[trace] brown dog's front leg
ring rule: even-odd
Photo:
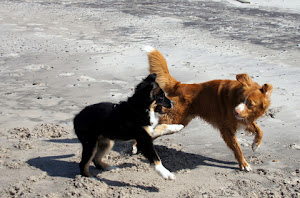
[[[153,138],[153,140],[161,136],[166,135],[170,135],[181,130],[184,126],[180,124],[160,124],[156,126],[152,134],[153,135],[149,135]]]
[[[255,122],[251,123],[246,129],[248,131],[254,134],[255,134],[255,136],[254,140],[252,144],[252,149],[254,153],[257,149],[258,149],[261,144],[262,139],[263,135],[263,132],[258,126]]]

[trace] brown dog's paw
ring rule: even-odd
[[[248,172],[252,171],[252,167],[251,169],[250,165],[246,164],[248,165],[242,165],[240,169],[243,171]]]
[[[252,148],[253,152],[256,152],[257,150],[260,146],[255,140],[252,145]]]

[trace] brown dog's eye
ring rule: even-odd
[[[253,107],[253,103],[251,102],[249,102],[247,106],[250,108]]]

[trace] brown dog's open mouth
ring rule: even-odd
[[[162,105],[158,105],[156,106],[154,111],[160,114],[164,114],[163,110],[163,106]]]

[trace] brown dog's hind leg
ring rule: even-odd
[[[98,138],[97,145],[97,150],[94,158],[93,161],[97,169],[101,169],[105,170],[110,169],[110,165],[107,164],[102,161],[102,158],[110,151],[114,144],[114,141],[111,140],[107,138],[101,136]]]
[[[235,132],[229,129],[221,129],[221,134],[228,147],[234,152],[235,157],[237,160],[239,164],[240,169],[247,172],[252,170],[250,166],[245,159],[243,153],[239,144],[236,137]]]

